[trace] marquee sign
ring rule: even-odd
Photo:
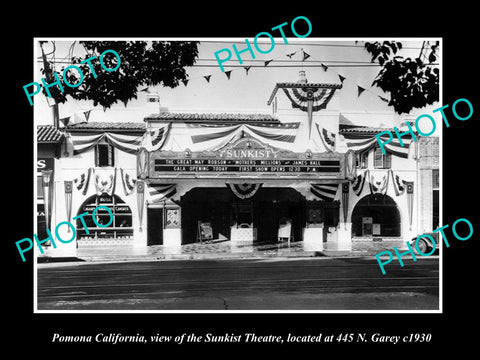
[[[149,154],[149,178],[156,178],[189,177],[215,178],[225,175],[243,177],[280,178],[302,178],[311,179],[320,176],[334,179],[343,178],[345,174],[344,155],[336,153],[312,153],[308,151],[304,153],[297,153],[290,151],[273,148],[250,137],[240,139],[223,149],[214,152],[210,151],[192,152],[187,149],[183,152],[165,151],[156,151]]]

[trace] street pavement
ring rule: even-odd
[[[299,257],[286,258],[274,257],[238,259],[169,260],[102,262],[47,263],[37,265],[37,310],[105,310],[194,311],[209,310],[230,311],[247,310],[272,311],[283,310],[288,311],[361,310],[439,310],[439,258],[433,256],[418,259],[415,263],[412,259],[404,259],[405,266],[401,268],[397,261],[386,266],[387,275],[382,275],[376,259],[370,256],[356,257],[323,257]]]

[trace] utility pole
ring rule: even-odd
[[[39,42],[42,54],[43,63],[45,71],[45,76],[48,83],[51,83],[53,79],[52,72],[50,65],[47,60],[46,56],[43,49],[43,43]],[[59,127],[59,112],[58,105],[54,99],[54,104],[50,107],[52,108],[53,120],[53,124],[56,129],[60,128]]]

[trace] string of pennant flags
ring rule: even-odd
[[[301,56],[301,60],[297,60],[302,62],[302,64],[298,66],[303,66],[303,63],[308,59],[310,59],[320,63],[320,67],[326,72],[331,71],[336,74],[342,84],[347,80],[355,84],[357,88],[357,96],[359,97],[366,91],[378,97],[379,99],[388,104],[389,101],[386,97],[382,96],[366,87],[360,85],[355,81],[331,69],[331,66],[327,66],[320,60],[316,59],[306,52],[302,48],[295,51],[284,55],[291,60],[298,54]],[[210,83],[213,74],[201,75],[203,76],[183,80],[182,82],[186,87],[191,79],[195,79],[202,78],[208,83]],[[273,62],[278,61],[283,59],[283,57],[278,57],[280,58],[271,59],[263,61],[263,67],[267,67]],[[245,75],[248,75],[252,67],[261,67],[259,66],[246,65],[242,67],[245,72]],[[230,69],[223,72],[229,81],[230,81],[232,72],[237,70]]]

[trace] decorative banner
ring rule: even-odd
[[[371,194],[376,194],[381,193],[379,194],[385,195],[386,194],[388,190],[389,176],[389,172],[387,172],[387,174],[383,176],[382,180],[380,181],[375,181],[373,175],[370,175],[369,183],[370,189]]]
[[[104,192],[110,196],[112,196],[115,190],[116,178],[116,168],[114,168],[112,174],[109,174],[110,170],[99,169],[93,170],[95,180],[95,184],[96,192],[97,196],[101,196]]]
[[[146,148],[140,148],[137,154],[137,174],[139,178],[144,179],[145,179],[148,174],[148,159],[149,157],[148,152]]]
[[[408,211],[409,215],[409,220],[410,230],[412,229],[411,226],[412,226],[413,214],[413,200],[414,186],[414,182],[412,181],[406,181],[405,184],[406,184],[407,198]]]
[[[92,149],[103,139],[112,146],[120,150],[131,154],[135,154],[140,146],[143,138],[143,136],[117,134],[106,132],[105,133],[95,134],[83,134],[71,133],[69,134],[74,148],[74,155],[80,154],[88,151]]]
[[[144,205],[144,189],[145,185],[143,181],[137,181],[136,185],[137,187],[137,202],[139,217],[139,225],[140,223],[139,230],[141,233],[142,229],[143,213]]]
[[[153,131],[147,130],[146,131],[140,146],[146,149],[150,152],[159,150],[163,147],[170,132],[171,127],[171,122],[163,125]]]
[[[84,195],[87,193],[90,180],[91,173],[93,168],[89,168],[86,173],[82,173],[79,177],[73,180],[76,186],[77,190],[82,190],[82,195]]]
[[[230,78],[230,77],[232,70],[228,70],[230,71],[225,71],[225,74],[229,80]]]
[[[334,199],[339,186],[339,184],[311,184],[311,188],[310,189],[313,194],[317,197],[324,201],[328,202],[332,202]]]
[[[335,144],[336,134],[333,133],[324,128],[320,128],[320,127],[317,123],[316,126],[321,139],[324,146],[329,152],[333,152],[335,148]]]
[[[64,180],[65,199],[66,209],[67,220],[69,223],[71,218],[72,202],[72,197],[73,181]],[[68,226],[67,232],[70,232],[70,226]]]
[[[125,195],[127,196],[133,193],[133,192],[135,188],[136,179],[132,178],[130,175],[125,172],[124,172],[122,168],[120,168],[121,176],[122,183]]]
[[[149,199],[149,203],[152,204],[159,203],[167,200],[176,194],[176,184],[148,184]]]
[[[222,125],[198,124],[187,124],[193,144],[196,145],[194,151],[201,151],[205,150],[216,151],[224,147],[228,144],[232,143],[248,135],[260,141],[268,143],[278,148],[285,148],[285,145],[293,143],[296,137],[300,123],[286,123],[284,124],[264,124]]]
[[[253,197],[263,184],[261,183],[251,183],[237,184],[229,183],[227,184],[231,190],[238,198],[243,199],[247,199]]]
[[[364,90],[365,92],[365,88],[361,87],[362,86],[357,85],[358,91],[358,98],[363,92]]]
[[[393,171],[391,170],[390,170],[392,178],[393,185],[396,196],[400,196],[401,195],[405,192],[406,186],[406,181],[402,180],[398,175],[394,175]]]
[[[377,146],[378,142],[374,134],[368,133],[352,133],[346,132],[341,134],[345,138],[346,142],[348,148],[360,153],[371,150]],[[384,144],[385,151],[399,157],[404,158],[408,158],[409,148],[412,141],[412,136],[409,134],[402,138],[404,146],[400,146],[399,138],[395,137],[390,143]],[[379,136],[382,140],[386,140],[389,136],[387,134]]]
[[[42,170],[42,184],[44,196],[44,207],[46,224],[46,228],[49,229],[51,224],[52,207],[53,201],[53,170]]]
[[[345,156],[345,162],[346,170],[345,175],[347,179],[351,180],[355,179],[356,175],[356,155],[354,151],[352,150],[348,150]]]
[[[209,83],[211,76],[212,75],[205,75],[207,76],[202,76],[205,78],[207,82],[208,83]]]
[[[343,209],[344,221],[346,224],[347,220],[348,212],[349,192],[349,184],[348,182],[344,182],[342,185],[342,197]]]
[[[352,183],[352,189],[357,196],[361,196],[360,195],[362,192],[364,186],[365,180],[369,175],[369,170],[367,170],[362,174],[357,175]]]

